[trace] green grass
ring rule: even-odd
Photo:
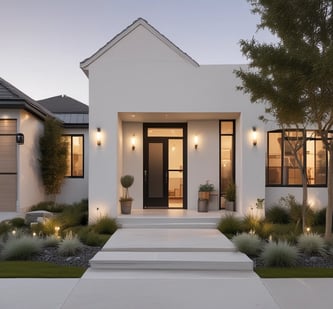
[[[86,270],[86,269],[82,267],[78,267],[60,266],[55,264],[42,262],[22,261],[0,261],[0,278],[80,278]]]
[[[255,269],[255,272],[262,278],[333,278],[333,268],[306,268],[304,267],[284,268],[266,267],[260,268],[260,267]]]

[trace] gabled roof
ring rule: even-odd
[[[88,114],[89,112],[89,107],[81,102],[78,101],[68,96],[64,95],[60,95],[40,100],[37,102],[46,108],[53,113],[59,113],[64,114],[69,113],[84,114]]]
[[[91,56],[80,63],[81,68],[88,77],[89,73],[88,66],[100,57],[111,48],[130,33],[136,29],[137,27],[142,26],[149,31],[160,40],[180,56],[187,61],[198,68],[199,64],[168,39],[152,26],[145,20],[140,17],[129,26],[117,35],[96,52]]]
[[[65,95],[61,95],[52,97],[38,101],[40,104],[54,114],[55,117],[62,121],[65,127],[69,128],[84,128],[88,127],[89,121],[89,107],[81,102],[74,99]]]
[[[29,111],[30,112],[43,119],[47,116],[52,116],[51,112],[50,112],[31,98],[25,94],[8,82],[0,77],[0,108],[4,108],[15,109],[21,108]]]

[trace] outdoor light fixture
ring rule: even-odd
[[[24,134],[22,133],[17,133],[16,136],[16,143],[19,145],[23,145],[24,143]]]
[[[97,146],[101,146],[101,128],[98,127],[97,130],[96,136]]]
[[[196,151],[198,148],[198,137],[196,134],[194,137],[194,147]]]
[[[134,133],[131,139],[131,141],[132,151],[136,150],[135,149],[136,143],[136,138]]]
[[[253,146],[256,146],[257,144],[257,131],[255,126],[253,126],[252,129],[252,142]]]

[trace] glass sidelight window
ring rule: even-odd
[[[66,135],[64,137],[67,143],[68,150],[67,153],[67,171],[66,176],[69,177],[84,177],[84,155],[83,151],[84,147],[84,139],[83,135]]]
[[[220,191],[223,196],[228,185],[235,183],[235,120],[221,120],[220,123]]]

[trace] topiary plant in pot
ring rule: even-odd
[[[120,199],[121,211],[122,214],[130,214],[131,212],[133,198],[129,196],[129,187],[131,187],[134,182],[134,176],[130,175],[125,175],[120,178],[120,182],[123,188],[123,195]]]

